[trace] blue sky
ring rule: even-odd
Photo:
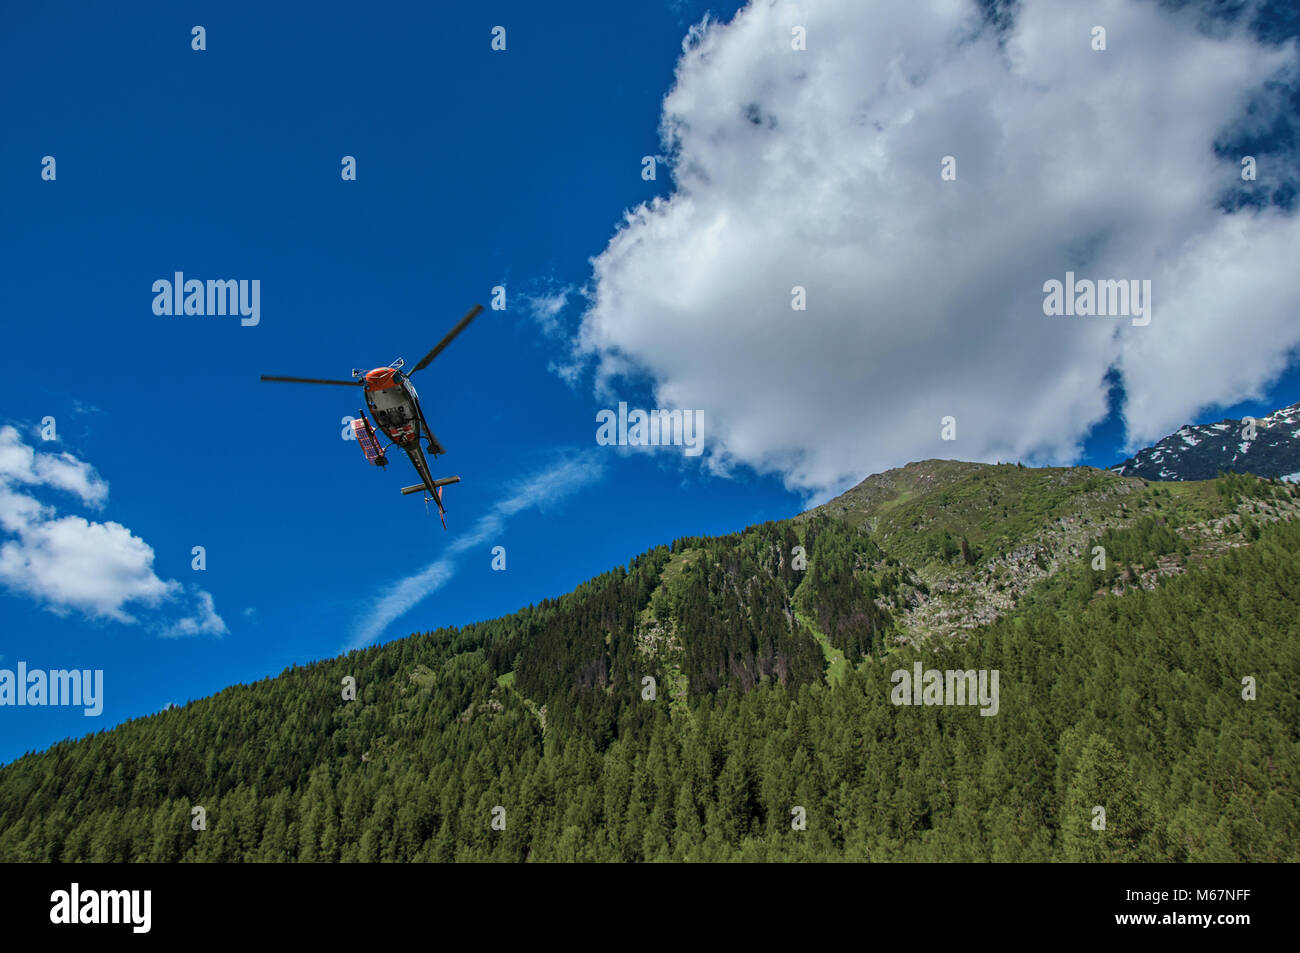
[[[620,401],[647,408],[690,393],[691,370],[667,365],[633,324],[658,320],[652,297],[636,305],[630,251],[596,264],[630,210],[676,188],[666,163],[645,182],[641,157],[666,154],[659,127],[687,31],[706,14],[727,23],[739,4],[501,4],[430,9],[430,4],[335,5],[313,10],[136,3],[125,9],[57,3],[8,5],[0,32],[4,143],[0,151],[5,349],[12,370],[0,383],[0,419],[34,455],[36,477],[11,486],[47,508],[37,522],[73,517],[121,527],[153,553],[146,570],[169,594],[116,605],[102,594],[64,602],[37,580],[0,589],[0,667],[104,669],[106,699],[100,718],[58,708],[0,708],[0,760],[366,643],[497,616],[568,589],[654,545],[788,516],[870,471],[931,455],[995,460],[1006,441],[953,446],[881,441],[877,454],[803,469],[795,445],[765,461],[741,416],[719,413],[719,452],[691,459],[672,449],[635,453],[595,445],[595,413]],[[398,487],[415,481],[403,461],[380,473],[341,434],[361,395],[338,388],[259,383],[260,373],[336,377],[404,357],[411,365],[476,301],[489,305],[495,285],[507,288],[507,309],[484,313],[416,382],[432,425],[449,452],[433,470],[463,478],[446,492],[449,531]],[[151,283],[179,270],[189,278],[261,280],[260,324],[242,328],[237,317],[155,316]],[[1286,343],[1279,361],[1221,390],[1250,398],[1176,404],[1203,419],[1266,413],[1300,398],[1300,379]],[[1104,467],[1125,457],[1124,390],[1114,386],[1107,416],[1062,435],[1076,461]],[[895,386],[891,414],[931,413],[919,394]],[[1059,444],[1038,440],[1024,459],[1065,463]],[[1261,147],[1293,148],[1288,129],[1273,129]],[[167,634],[185,618],[212,631],[187,637]],[[725,378],[730,354],[717,349],[704,357]],[[507,27],[507,51],[490,50],[492,26]],[[727,315],[708,297],[695,325]],[[357,181],[340,179],[342,156],[357,158]],[[191,50],[193,25],[206,27],[206,51]],[[506,546],[506,571],[491,570],[494,545]],[[58,440],[40,440],[42,418],[54,417]],[[44,155],[56,157],[56,180],[40,178]],[[206,570],[192,570],[192,547],[205,547]]]

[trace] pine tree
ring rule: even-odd
[[[1072,862],[1102,862],[1147,860],[1148,819],[1129,765],[1115,746],[1102,736],[1094,734],[1089,736],[1078,759],[1061,814],[1062,845],[1065,859]]]

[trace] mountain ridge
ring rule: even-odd
[[[1277,410],[1253,423],[1253,437],[1245,419],[1226,418],[1216,423],[1185,426],[1109,469],[1121,475],[1164,481],[1213,479],[1219,472],[1253,473],[1267,478],[1285,478],[1292,482],[1300,480],[1300,401]]]

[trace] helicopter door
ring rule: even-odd
[[[372,404],[376,422],[392,441],[402,446],[417,442],[419,437],[419,422],[414,405],[401,388],[390,388],[383,390],[371,392]]]

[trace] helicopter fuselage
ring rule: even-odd
[[[378,427],[395,444],[403,449],[419,446],[422,424],[427,428],[414,387],[407,378],[394,368],[386,367],[373,370],[365,374],[364,393],[366,402]]]
[[[405,451],[421,480],[420,484],[402,489],[403,493],[425,491],[427,500],[436,500],[441,515],[443,511],[440,488],[448,483],[459,482],[459,477],[435,480],[430,471],[421,440],[422,435],[427,441],[429,452],[435,457],[446,451],[431,430],[420,406],[417,392],[407,377],[392,366],[369,371],[364,377],[364,397],[376,424],[393,443]]]

